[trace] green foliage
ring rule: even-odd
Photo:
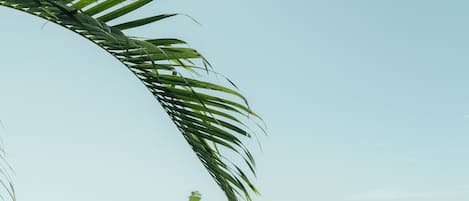
[[[191,195],[189,197],[189,201],[200,201],[201,199],[201,194],[197,191],[191,192]]]
[[[206,81],[205,77],[188,78],[187,75],[198,75],[202,72],[213,72],[211,66],[201,54],[194,49],[186,47],[186,43],[182,40],[170,38],[144,39],[128,36],[122,31],[136,28],[174,16],[176,14],[161,14],[114,25],[107,24],[113,20],[135,11],[151,2],[150,0],[0,0],[0,5],[8,7],[37,16],[59,25],[86,38],[112,55],[124,65],[143,83],[159,102],[202,163],[230,201],[238,201],[241,197],[251,201],[251,194],[258,192],[240,165],[230,161],[223,153],[229,151],[239,155],[249,171],[255,176],[254,168],[255,162],[251,154],[242,141],[253,137],[253,131],[245,124],[247,119],[253,122],[262,121],[259,116],[252,111],[243,95],[239,93],[234,84],[228,80],[231,86],[224,86]],[[5,184],[12,200],[15,192]]]

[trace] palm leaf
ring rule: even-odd
[[[3,144],[3,141],[0,137],[0,187],[1,185],[0,199],[3,200],[10,199],[14,201],[16,200],[15,189],[14,189],[12,180],[11,176],[10,176],[13,171],[6,159],[6,156]],[[5,131],[6,133],[6,128],[5,128],[3,123],[0,119],[0,131]]]
[[[135,28],[171,17],[176,14],[162,14],[134,20],[116,25],[110,25],[106,23],[135,11],[151,2],[151,0],[104,0],[100,1],[92,0],[0,0],[0,5],[8,7],[34,15],[55,23],[88,39],[112,55],[130,70],[148,89],[162,106],[202,163],[226,195],[229,201],[237,201],[241,199],[251,200],[251,194],[258,192],[240,165],[232,162],[229,158],[225,157],[226,151],[234,152],[247,164],[243,165],[254,175],[255,161],[243,141],[252,137],[253,133],[244,122],[246,117],[255,122],[262,119],[249,108],[245,97],[237,91],[236,86],[229,81],[235,89],[206,81],[202,78],[189,78],[185,75],[199,71],[211,72],[210,66],[203,56],[192,48],[181,47],[185,42],[174,38],[142,39],[125,35],[122,30]],[[10,185],[4,185],[14,201],[14,192]]]

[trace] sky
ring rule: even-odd
[[[467,201],[469,197],[469,145],[469,78],[469,60],[466,54],[469,50],[468,2],[461,0],[438,1],[428,0],[308,0],[272,1],[158,0],[128,18],[149,16],[156,13],[185,13],[197,19],[201,26],[182,16],[127,32],[128,34],[150,37],[176,37],[187,41],[206,56],[218,71],[233,79],[250,101],[251,105],[264,119],[268,128],[268,136],[261,137],[262,149],[252,146],[258,162],[256,183],[262,194],[255,201],[317,200],[326,201]],[[69,31],[40,19],[5,8],[0,8],[0,118],[5,128],[1,129],[9,161],[15,171],[14,179],[18,200],[76,201],[185,200],[191,191],[200,190],[204,201],[222,201],[225,197],[200,164],[182,137],[158,104],[132,74],[104,51]]]

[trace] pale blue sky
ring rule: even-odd
[[[468,1],[394,0],[310,0],[270,1],[160,0],[146,7],[143,13],[176,12],[191,14],[201,22],[200,26],[183,17],[178,17],[131,32],[150,37],[177,37],[185,40],[205,54],[218,71],[236,81],[253,106],[264,118],[269,128],[269,137],[262,137],[263,151],[256,149],[259,177],[256,182],[263,194],[255,201],[443,201],[467,201],[469,197],[469,147],[469,78],[469,57]],[[100,201],[104,200],[183,201],[191,190],[201,190],[205,201],[221,201],[224,196],[199,163],[181,136],[149,93],[129,72],[110,56],[78,36],[52,24],[44,25],[44,21],[6,8],[0,8],[1,45],[0,52],[0,117],[6,128],[6,142],[8,157],[16,172],[15,182],[19,201],[39,200],[56,201]]]

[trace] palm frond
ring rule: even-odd
[[[4,147],[3,140],[1,139],[5,136],[1,135],[3,136],[0,136],[0,186],[0,200],[9,200],[16,201],[15,189],[14,188],[12,179],[11,174],[13,170],[6,159],[6,153]],[[6,128],[5,128],[3,123],[0,119],[0,133],[6,132]]]
[[[207,81],[206,78],[189,78],[186,74],[212,71],[210,65],[200,53],[191,48],[183,47],[186,43],[182,40],[170,38],[142,39],[125,35],[122,30],[135,28],[171,17],[177,14],[161,14],[114,25],[106,24],[111,21],[137,10],[153,0],[103,0],[99,1],[93,0],[0,0],[0,5],[16,9],[45,19],[81,35],[105,50],[130,69],[157,99],[215,181],[225,193],[229,201],[237,201],[241,199],[251,200],[251,193],[259,193],[243,169],[247,169],[255,176],[255,161],[243,141],[252,137],[253,133],[244,123],[248,118],[254,122],[262,121],[258,115],[251,110],[245,97],[239,93],[235,85],[228,81],[233,87],[227,87]],[[242,166],[232,162],[226,155],[227,151],[235,153],[246,163]]]

